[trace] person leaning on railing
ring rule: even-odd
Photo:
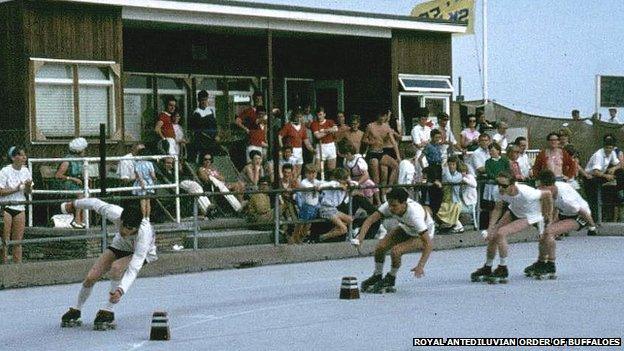
[[[27,157],[24,148],[13,146],[8,150],[8,156],[13,162],[0,170],[0,202],[17,201],[26,201],[25,194],[29,194],[32,190],[33,183],[31,174],[29,170],[25,165]],[[8,256],[7,242],[10,240],[23,240],[25,221],[25,205],[21,204],[19,205],[8,205],[4,206],[3,213],[4,228],[2,236],[2,262],[7,264]],[[13,262],[20,263],[22,259],[22,248],[19,244],[12,247]]]
[[[60,190],[84,190],[83,183],[83,161],[63,161],[59,166],[55,174],[57,182],[53,183],[53,187]],[[86,139],[80,137],[72,140],[69,144],[69,154],[64,157],[66,158],[79,158],[85,156],[85,151],[88,145]],[[85,224],[83,222],[83,211],[79,210],[74,214],[74,219],[71,223],[72,228],[81,229],[85,228]],[[82,198],[84,194],[77,194],[77,198]]]

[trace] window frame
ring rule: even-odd
[[[94,61],[42,58],[30,57],[29,62],[29,82],[30,88],[29,101],[29,112],[30,140],[32,144],[63,144],[72,139],[80,136],[80,86],[87,86],[108,87],[108,114],[107,118],[108,134],[106,138],[106,142],[115,142],[122,139],[123,128],[121,106],[119,102],[120,84],[120,65],[113,61]],[[71,86],[73,97],[73,106],[74,132],[72,136],[48,137],[39,130],[37,124],[37,115],[36,111],[37,103],[36,90],[39,85],[58,85]],[[72,77],[63,79],[55,78],[37,78],[38,71],[46,64],[62,65],[71,67]],[[108,69],[108,79],[97,80],[91,79],[80,79],[79,73],[79,67],[95,67]],[[87,136],[87,140],[93,140],[98,138],[93,136]]]
[[[401,86],[404,91],[409,92],[427,92],[448,93],[453,94],[454,92],[450,76],[423,75],[399,74],[398,79]],[[438,82],[444,82],[449,88],[442,88],[420,87],[407,87],[404,80],[416,80]]]

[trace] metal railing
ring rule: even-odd
[[[68,195],[73,194],[82,194],[86,198],[93,194],[99,194],[102,189],[91,189],[89,180],[91,179],[89,163],[101,162],[101,157],[67,157],[65,158],[28,158],[28,165],[29,171],[33,174],[34,164],[41,163],[82,162],[83,167],[82,182],[83,190],[39,189],[34,188],[28,196],[29,203],[28,204],[28,226],[32,226],[33,222],[33,214],[32,207],[34,194],[64,194]],[[179,161],[177,156],[173,155],[152,155],[148,156],[125,156],[107,157],[105,161],[118,161],[153,160],[158,160],[166,158],[174,158],[174,184],[157,184],[145,187],[145,189],[174,189],[176,195],[179,195]],[[142,187],[134,186],[129,187],[107,187],[106,191],[111,193],[129,191],[143,189]],[[176,198],[176,223],[180,223],[180,205],[179,198]],[[89,217],[89,211],[85,211],[85,227],[90,228]]]

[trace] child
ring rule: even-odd
[[[426,158],[428,165],[426,168],[427,178],[433,185],[428,188],[428,199],[429,205],[434,215],[436,215],[441,205],[442,199],[442,167],[442,152],[443,146],[441,143],[442,136],[440,131],[436,129],[430,131],[430,142],[426,144],[422,153],[419,157],[419,162],[424,170],[426,165],[422,162]]]
[[[154,185],[154,179],[156,179],[154,166],[150,160],[137,160],[135,164],[135,169],[136,179],[134,183],[134,187],[139,187],[142,189],[136,189],[132,191],[133,195],[137,195],[144,196],[150,194],[154,194],[155,192],[154,188],[147,189],[148,185],[150,187]],[[150,199],[140,199],[140,206],[143,217],[149,219],[151,210]],[[146,149],[142,149],[137,152],[137,156],[144,156]]]
[[[330,239],[339,237],[347,234],[348,230],[348,225],[353,221],[352,217],[347,214],[340,212],[337,208],[343,201],[347,194],[347,188],[349,184],[349,172],[343,168],[338,168],[331,171],[331,181],[322,182],[322,188],[342,188],[335,190],[323,190],[322,195],[321,206],[319,210],[320,217],[331,221],[335,225],[330,231],[320,236],[320,241],[326,241]]]
[[[318,217],[319,207],[319,196],[318,192],[307,191],[309,192],[298,192],[295,196],[299,213],[299,219],[303,221],[307,221],[315,219]],[[317,167],[313,164],[308,164],[304,166],[304,173],[305,177],[300,184],[300,188],[314,188],[318,190],[322,184],[321,180],[317,180]],[[307,236],[310,230],[311,224],[307,223],[305,224],[298,224],[295,228],[292,239],[292,243],[298,244]]]
[[[444,188],[443,202],[438,214],[438,218],[447,228],[452,226],[452,233],[460,233],[464,232],[464,228],[459,219],[461,212],[461,188],[459,184],[462,182],[463,176],[458,170],[459,159],[455,156],[451,156],[447,161],[447,165],[443,169],[442,180],[446,183],[453,183],[458,185],[445,185]]]
[[[418,161],[416,157],[416,150],[414,146],[408,146],[404,152],[404,158],[399,165],[399,174],[397,184],[402,185],[418,185],[426,182],[426,178],[423,172],[423,169]],[[405,188],[409,193],[411,198],[418,202],[421,193],[419,188],[412,189],[410,188]],[[426,159],[422,159],[423,163],[426,163]]]

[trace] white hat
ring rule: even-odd
[[[80,137],[74,139],[69,143],[69,147],[70,151],[78,153],[84,151],[88,145],[88,144],[85,138]]]

